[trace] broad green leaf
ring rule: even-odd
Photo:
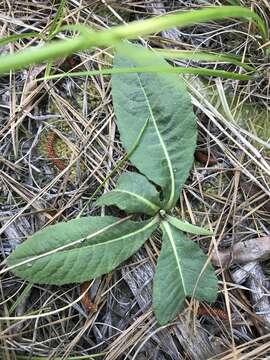
[[[162,222],[163,236],[163,240],[161,253],[158,259],[156,273],[154,277],[153,298],[153,306],[156,317],[160,324],[164,324],[175,318],[175,317],[182,307],[186,297],[194,297],[200,300],[205,300],[210,302],[214,301],[217,295],[217,279],[213,269],[210,264],[205,267],[207,261],[207,257],[201,250],[197,244],[187,239],[183,233],[166,222]]]
[[[153,215],[157,213],[160,208],[159,204],[160,202],[159,198],[159,194],[155,188],[145,177],[141,175],[136,173],[126,172],[121,175],[118,181],[115,189],[105,194],[98,199],[95,204],[98,205],[115,205],[124,210],[128,213],[144,213],[148,215]]]
[[[38,232],[23,243],[8,257],[8,264],[14,273],[19,276],[34,283],[55,284],[59,285],[69,283],[82,282],[99,276],[112,270],[138,250],[156,228],[158,220],[155,218],[149,221],[139,222],[134,222],[127,219],[119,219],[109,216],[104,217],[91,217],[75,219],[68,222],[50,226]]]
[[[191,100],[184,83],[175,73],[130,73],[112,75],[112,92],[114,108],[122,141],[128,152],[143,125],[148,118],[149,120],[140,144],[130,158],[133,164],[152,181],[162,187],[164,194],[164,209],[171,209],[179,197],[179,191],[185,182],[193,162],[193,154],[195,150],[197,133]],[[125,44],[114,57],[114,68],[156,65],[171,68],[164,59],[144,48],[129,44]]]
[[[174,217],[167,215],[165,217],[168,222],[175,227],[180,230],[186,232],[191,233],[197,235],[212,235],[213,233],[213,232],[207,229],[197,226],[194,225],[187,222],[184,222]]]

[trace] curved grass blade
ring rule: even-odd
[[[153,308],[158,322],[162,325],[174,319],[183,306],[186,297],[194,297],[200,300],[212,302],[216,299],[217,293],[217,280],[214,270],[210,264],[206,265],[208,260],[197,244],[187,239],[183,233],[166,222],[162,222],[163,237],[162,248],[158,261],[156,271],[154,278],[153,293]]]
[[[149,121],[139,146],[130,158],[131,162],[145,175],[156,184],[161,186],[164,196],[163,209],[169,209],[173,207],[179,195],[179,191],[185,182],[193,162],[193,154],[195,150],[197,131],[190,97],[182,80],[174,74],[133,73],[135,74],[118,74],[112,76],[112,93],[114,108],[117,119],[117,123],[123,145],[128,152],[147,117]],[[114,67],[138,66],[155,64],[170,69],[170,65],[157,55],[141,47],[129,44],[125,44],[123,49],[124,55],[120,49],[114,60]],[[131,57],[126,54],[130,53]]]
[[[241,18],[252,21],[257,27],[260,32],[263,42],[265,42],[268,37],[268,33],[267,26],[264,20],[256,13],[247,8],[238,6],[218,6],[192,11],[188,11],[160,16],[142,21],[135,21],[127,25],[113,28],[109,30],[105,30],[102,35],[106,38],[107,36],[117,39],[133,39],[140,36],[144,36],[170,28],[177,27],[186,27],[195,24],[212,21],[213,20],[221,20],[227,18]]]
[[[70,221],[66,223],[62,223],[50,226],[36,233],[15,249],[15,250],[8,258],[8,264],[13,272],[18,276],[35,283],[62,285],[62,284],[82,282],[99,276],[112,270],[138,250],[156,228],[158,220],[157,218],[142,222],[134,222],[127,219],[119,219],[107,216],[105,217],[92,217],[76,219]]]
[[[225,6],[198,10],[194,11],[166,15],[145,20],[136,21],[131,23],[97,32],[83,25],[76,25],[76,30],[80,31],[81,35],[71,40],[58,41],[35,49],[30,49],[14,54],[1,57],[0,68],[0,73],[4,73],[13,70],[17,70],[29,65],[51,60],[60,57],[67,56],[77,51],[81,51],[96,46],[114,46],[122,40],[129,39],[133,39],[151,34],[174,27],[183,27],[212,20],[219,20],[227,17],[232,18],[243,18],[252,21],[258,28],[262,37],[263,43],[267,42],[268,36],[267,28],[263,19],[254,12],[246,8],[238,6]],[[59,31],[69,28],[66,26],[59,29]],[[70,29],[74,29],[74,26],[69,26]]]
[[[126,172],[121,175],[117,183],[116,188],[100,197],[96,202],[95,205],[101,206],[102,205],[115,205],[128,213],[143,213],[149,215],[153,215],[157,213],[160,209],[160,205],[159,194],[154,186],[143,176],[139,174],[135,173]]]
[[[169,223],[181,231],[191,233],[197,235],[209,235],[207,236],[213,235],[213,232],[207,229],[185,222],[182,221],[174,217],[167,215],[166,214],[165,218]]]
[[[0,73],[6,73],[11,70],[18,70],[33,64],[36,64],[53,60],[59,57],[64,57],[76,52],[84,50],[88,48],[85,40],[85,36],[81,35],[83,36],[78,36],[73,39],[54,41],[45,45],[41,47],[33,48],[21,51],[11,55],[1,56],[0,69]],[[89,29],[89,36],[94,37],[92,32]],[[93,46],[98,45],[93,40]]]

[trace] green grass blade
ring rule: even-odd
[[[78,26],[70,26],[70,28],[75,30],[81,32],[81,35],[76,37],[72,39],[64,40],[59,40],[46,44],[42,47],[28,49],[14,54],[0,57],[1,60],[0,65],[0,73],[5,73],[11,70],[17,70],[26,67],[26,66],[52,60],[58,58],[62,58],[78,51],[84,50],[91,46],[97,46],[98,44],[96,41],[97,38],[95,34],[97,33],[84,26],[76,25]],[[69,28],[67,27],[62,27],[59,31]],[[89,42],[90,41],[91,45],[89,47]],[[92,39],[90,40],[87,42],[87,39]]]
[[[34,49],[30,49],[17,53],[13,55],[8,55],[1,58],[0,69],[0,73],[5,73],[11,70],[17,70],[26,67],[26,66],[52,60],[58,57],[63,57],[67,56],[72,53],[80,50],[85,48],[84,38],[80,36],[76,38],[68,40],[60,41],[55,41],[42,47]]]
[[[152,49],[155,51],[161,56],[168,59],[186,59],[196,61],[218,62],[223,63],[230,63],[238,66],[248,71],[255,71],[256,69],[252,66],[248,64],[241,62],[241,56],[235,56],[223,54],[219,54],[201,51],[178,50],[168,50]]]
[[[58,57],[67,56],[75,52],[96,46],[109,46],[114,45],[125,39],[134,39],[140,36],[144,36],[177,26],[183,27],[212,20],[220,20],[226,18],[242,18],[250,20],[257,25],[262,37],[264,43],[268,38],[266,25],[260,16],[249,9],[237,6],[226,6],[199,10],[182,13],[171,14],[153,18],[146,20],[135,21],[126,25],[117,26],[103,31],[96,32],[82,25],[75,27],[80,31],[81,35],[73,39],[55,42],[36,49],[30,49],[14,54],[1,57],[0,69],[0,73],[4,73],[13,70],[17,70],[29,65],[46,61],[52,60]]]
[[[268,37],[267,27],[263,19],[250,9],[238,6],[219,6],[210,8],[186,12],[171,14],[153,18],[142,21],[136,21],[124,26],[119,26],[103,32],[104,41],[113,38],[116,40],[123,39],[132,39],[140,36],[144,36],[174,27],[184,27],[213,20],[221,20],[227,18],[241,18],[252,21],[257,27],[262,37],[264,43]]]
[[[0,40],[0,46],[4,46],[5,45],[16,41],[20,39],[37,38],[46,40],[46,36],[40,33],[36,32],[27,32],[29,33],[16,34],[5,37],[1,39]]]
[[[78,72],[74,72],[59,74],[52,75],[48,77],[41,78],[38,80],[46,80],[57,79],[62,78],[67,76],[72,77],[85,76],[106,75],[128,73],[167,73],[190,74],[208,76],[220,77],[224,78],[240,80],[253,80],[255,76],[243,74],[239,74],[222,70],[215,70],[202,68],[190,67],[173,67],[169,68],[164,66],[142,66],[140,67],[131,67],[111,68],[100,70],[86,71]]]
[[[63,13],[66,1],[65,0],[61,0],[61,1],[57,10],[56,14],[50,27],[49,35],[48,40],[50,40],[54,35],[54,34],[58,32],[62,23],[63,17]]]
[[[11,313],[17,308],[18,304],[22,302],[27,295],[28,295],[31,290],[33,285],[32,283],[28,283],[22,292],[18,297],[15,302],[14,302],[9,310],[9,313]]]

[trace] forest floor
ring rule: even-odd
[[[211,224],[216,233],[211,241],[195,236],[190,239],[198,242],[205,252],[220,249],[212,255],[219,281],[219,292],[216,304],[199,304],[195,301],[188,301],[185,310],[170,324],[159,328],[152,312],[152,281],[160,248],[160,238],[156,233],[139,252],[111,273],[83,285],[55,286],[30,284],[8,272],[4,273],[0,281],[0,359],[70,359],[141,360],[270,359],[270,261],[270,188],[268,182],[270,177],[269,76],[269,59],[261,48],[257,29],[247,21],[227,19],[219,22],[212,21],[183,29],[171,29],[138,41],[151,47],[213,52],[240,56],[242,62],[251,64],[259,74],[254,80],[244,81],[194,75],[184,75],[193,102],[199,133],[194,165],[174,212],[184,219],[195,224]],[[3,267],[7,257],[21,241],[45,226],[72,219],[80,213],[84,215],[119,214],[115,208],[98,209],[92,205],[100,194],[113,188],[118,177],[130,164],[125,162],[108,181],[98,194],[93,194],[124,154],[115,121],[110,92],[110,76],[66,77],[60,80],[34,81],[43,75],[47,65],[41,64],[1,77],[0,91],[0,255]],[[110,1],[66,0],[62,14],[64,24],[80,23],[101,29],[178,10],[188,11],[206,7],[239,4],[254,10],[270,24],[270,6],[268,0],[248,1],[189,0],[160,1],[120,0]],[[0,26],[2,36],[34,31],[43,32],[51,25],[57,10],[57,1],[0,1]],[[110,49],[93,49],[53,62],[50,67],[52,72],[98,70],[111,65],[113,56]],[[222,62],[202,62],[182,59],[170,62],[176,66],[190,66],[244,73],[244,69],[236,65]],[[41,39],[25,38],[4,46],[0,50],[2,55],[42,43]]]

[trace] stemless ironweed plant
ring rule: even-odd
[[[110,216],[81,217],[67,222],[50,226],[36,233],[19,246],[8,258],[8,268],[0,272],[12,271],[17,275],[31,282],[61,285],[76,282],[81,283],[111,271],[137,251],[158,227],[162,234],[162,245],[153,284],[153,308],[159,324],[164,324],[173,319],[183,306],[186,297],[193,297],[211,302],[215,300],[217,293],[217,278],[208,258],[195,242],[187,239],[185,232],[208,236],[213,234],[208,230],[187,223],[169,215],[179,197],[180,192],[189,174],[193,161],[197,135],[196,123],[190,97],[182,80],[177,73],[187,72],[236,78],[244,80],[250,79],[250,75],[204,69],[176,68],[169,65],[162,57],[171,57],[196,56],[214,60],[217,56],[221,59],[241,66],[248,71],[254,71],[251,66],[240,62],[239,58],[230,56],[200,53],[192,54],[177,52],[153,52],[142,47],[130,44],[123,40],[136,38],[176,26],[187,26],[195,23],[221,19],[228,17],[241,17],[252,21],[257,25],[263,44],[267,39],[267,32],[263,20],[256,14],[248,9],[232,6],[205,9],[186,13],[174,14],[128,24],[101,31],[96,31],[80,25],[60,27],[55,23],[54,30],[49,33],[47,40],[51,40],[59,31],[72,30],[80,34],[72,39],[49,43],[37,49],[32,49],[2,57],[0,64],[0,72],[3,73],[30,65],[69,55],[75,52],[98,46],[102,47],[113,46],[116,50],[113,67],[109,69],[79,73],[80,74],[112,74],[112,92],[114,109],[122,142],[127,152],[127,157],[140,172],[126,172],[121,175],[115,188],[98,199],[95,206],[115,205],[128,214],[143,214],[144,221],[132,221],[132,215],[120,219]],[[14,36],[2,40],[2,44],[16,40]],[[31,37],[41,37],[36,33],[29,33]],[[62,74],[50,76],[49,78],[64,76]]]

